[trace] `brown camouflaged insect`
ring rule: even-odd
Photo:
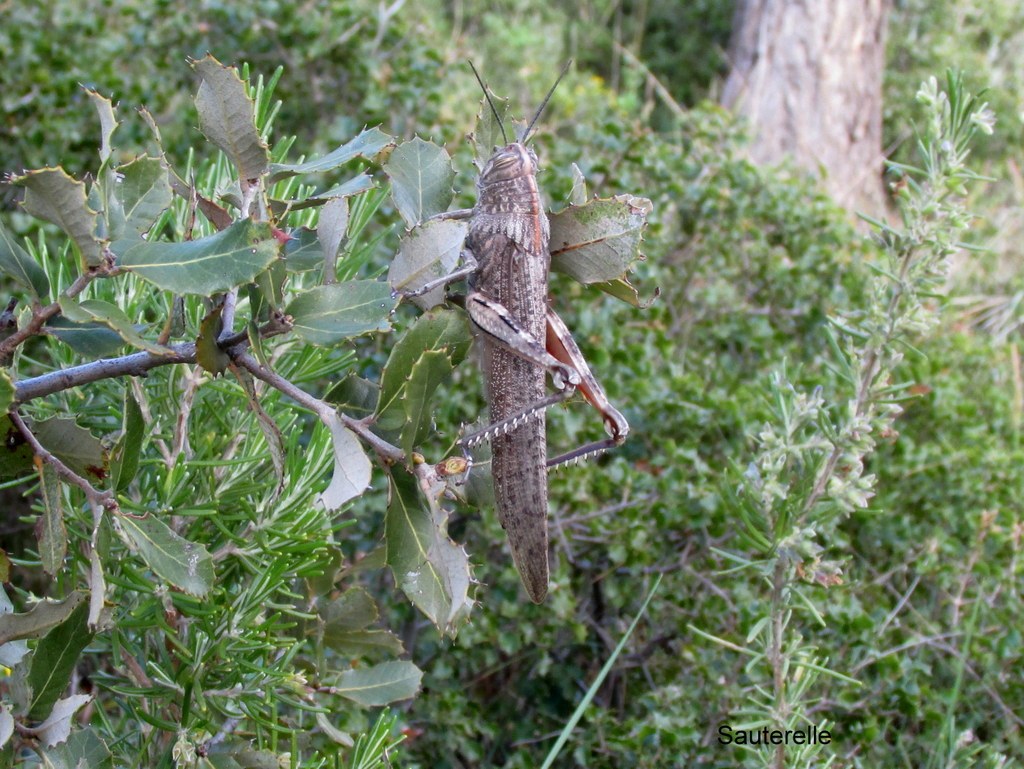
[[[470,220],[460,269],[417,290],[418,295],[438,285],[468,278],[469,291],[464,300],[477,339],[492,424],[460,441],[466,449],[488,440],[492,444],[492,471],[498,519],[506,530],[513,559],[531,599],[539,604],[546,597],[549,577],[547,517],[548,513],[547,468],[586,457],[623,443],[630,429],[624,417],[611,405],[561,318],[548,306],[549,226],[537,182],[538,158],[527,142],[531,131],[569,65],[568,64],[517,141],[508,143],[502,122],[478,73],[473,69],[507,144],[495,150],[482,169],[477,184],[478,196],[475,208],[442,213],[437,218]],[[568,398],[577,389],[603,415],[609,437],[548,460],[545,409]],[[558,391],[545,397],[545,376],[549,372]]]

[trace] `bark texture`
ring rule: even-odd
[[[889,0],[738,0],[730,49],[732,69],[723,89],[722,103],[748,119],[755,134],[750,153],[756,162],[775,163],[790,155],[800,167],[823,174],[826,188],[841,205],[877,214],[883,209],[881,126],[882,118],[882,81]]]

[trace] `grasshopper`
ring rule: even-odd
[[[548,590],[547,468],[577,460],[623,443],[630,428],[624,416],[611,405],[563,321],[548,305],[549,225],[537,183],[538,157],[527,143],[532,130],[565,72],[568,64],[517,141],[509,142],[500,118],[475,67],[474,72],[506,141],[485,163],[477,180],[478,199],[474,208],[439,214],[439,218],[468,218],[469,226],[460,269],[419,289],[416,294],[466,277],[469,291],[461,302],[469,314],[478,345],[491,422],[490,426],[459,441],[464,450],[487,440],[492,444],[492,470],[497,514],[509,540],[512,557],[531,599],[540,604]],[[609,437],[551,459],[547,459],[545,410],[569,397],[576,389],[602,414]],[[550,374],[557,393],[545,396],[545,374]]]

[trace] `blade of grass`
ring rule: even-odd
[[[549,752],[541,769],[550,769],[586,710],[612,668],[617,658],[622,651],[659,587],[662,579],[662,575],[658,575],[641,608],[624,635],[591,685]]]

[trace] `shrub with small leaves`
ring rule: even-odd
[[[151,115],[141,112],[154,141],[151,153],[124,160],[114,141],[120,120],[110,100],[89,91],[100,119],[100,167],[91,181],[79,181],[58,166],[25,172],[10,179],[25,190],[24,211],[57,226],[68,238],[57,252],[45,238],[32,246],[0,230],[0,266],[28,299],[1,343],[0,397],[9,449],[2,468],[7,478],[36,473],[44,509],[37,522],[36,554],[0,553],[5,569],[40,569],[54,579],[48,598],[33,608],[30,590],[14,591],[0,620],[0,643],[18,684],[5,692],[4,722],[19,728],[1,741],[7,754],[103,766],[130,754],[153,767],[170,756],[177,766],[260,766],[279,759],[323,767],[368,724],[362,710],[414,697],[423,677],[398,636],[380,625],[378,603],[361,584],[368,572],[386,565],[405,594],[444,634],[454,637],[473,609],[468,553],[449,538],[444,497],[460,494],[470,467],[460,455],[427,464],[418,449],[435,441],[432,397],[466,356],[471,334],[461,313],[439,307],[406,324],[380,370],[379,383],[357,376],[361,336],[389,331],[401,294],[454,269],[466,232],[442,217],[454,197],[452,164],[443,148],[418,138],[400,145],[378,128],[368,128],[322,157],[288,162],[292,139],[270,145],[275,77],[253,84],[209,55],[191,63],[200,83],[194,100],[202,133],[218,151],[179,174],[169,165]],[[587,201],[584,196],[554,219],[558,265],[581,282],[619,285],[635,259],[649,203],[639,198]],[[389,482],[382,544],[342,548],[351,520],[337,515],[372,485],[371,451]],[[391,183],[391,198],[407,226],[386,283],[373,276],[392,230],[374,221],[387,196],[371,173],[380,162]],[[67,691],[81,658],[88,661],[107,729],[71,730],[71,719],[92,697]],[[394,741],[380,725],[363,743],[376,746],[358,761],[372,762]],[[368,168],[339,181],[331,177],[355,161]]]

